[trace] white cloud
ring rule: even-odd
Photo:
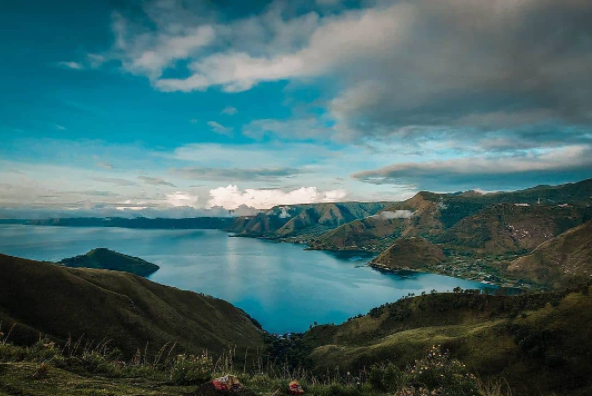
[[[520,126],[544,122],[591,123],[590,69],[592,65],[590,46],[586,45],[592,35],[589,20],[592,4],[581,0],[499,0],[485,1],[449,0],[362,1],[362,7],[344,11],[342,7],[324,8],[321,14],[312,6],[308,12],[294,15],[288,2],[274,2],[257,15],[220,23],[212,16],[216,13],[199,8],[202,17],[185,4],[155,2],[146,15],[151,24],[134,22],[118,14],[113,23],[118,54],[126,70],[148,76],[156,88],[165,91],[192,91],[218,87],[227,92],[245,91],[262,82],[285,80],[311,81],[319,77],[336,82],[337,92],[326,108],[334,121],[331,125],[341,136],[352,139],[379,138],[396,135],[409,127],[439,127],[488,129]],[[188,77],[161,77],[163,69],[175,67],[175,59],[187,62]],[[337,0],[317,0],[317,5],[336,5]],[[405,135],[409,140],[422,137]]]
[[[104,169],[109,170],[113,169],[114,167],[111,163],[103,161],[97,161],[96,164],[99,167]]]
[[[96,177],[91,180],[111,184],[122,187],[128,187],[135,186],[138,184],[134,182],[129,180],[120,178],[104,177]]]
[[[112,27],[116,37],[115,43],[116,51],[126,69],[134,74],[145,75],[153,80],[160,77],[165,69],[174,65],[176,61],[195,55],[197,51],[212,43],[215,38],[215,32],[212,26],[207,25],[201,26],[183,26],[169,27],[167,31],[158,31],[150,34],[145,31],[139,35],[125,18],[121,14],[115,13]]]
[[[210,190],[210,199],[208,200],[207,207],[221,206],[227,209],[234,209],[243,205],[259,209],[267,209],[279,205],[297,204],[323,202],[337,202],[345,199],[348,195],[345,190],[340,190],[318,191],[316,187],[303,187],[293,190],[287,192],[279,189],[247,189],[241,190],[237,185],[229,185],[226,187],[221,187]]]
[[[280,207],[281,212],[279,216],[281,218],[288,218],[292,216],[287,212],[287,208],[285,207]]]
[[[408,210],[398,210],[394,211],[385,211],[379,213],[379,214],[372,216],[375,217],[379,217],[385,220],[396,219],[407,219],[413,217],[414,213],[412,211]]]
[[[276,180],[286,178],[291,178],[304,172],[301,170],[293,168],[256,168],[252,169],[240,168],[218,168],[199,167],[195,168],[175,168],[171,169],[171,173],[178,176],[190,179],[201,180],[213,180],[217,181],[228,180],[234,182],[241,180]]]
[[[58,65],[62,67],[71,69],[76,70],[80,70],[84,69],[84,66],[80,63],[72,61],[63,61],[58,63]]]
[[[67,130],[67,128],[61,125],[57,124],[55,125],[56,129],[60,130],[64,131],[62,130]]]
[[[333,133],[332,129],[323,125],[321,121],[314,117],[308,117],[304,118],[298,118],[285,120],[271,119],[258,119],[250,122],[243,126],[242,131],[244,135],[254,139],[260,140],[269,135],[274,135],[290,139],[301,139],[320,138],[329,139]]]
[[[179,191],[175,191],[177,192],[170,193],[166,195],[166,202],[170,205],[174,207],[190,207],[197,208],[199,198],[197,195],[187,192]],[[209,207],[214,206],[214,204]]]
[[[218,85],[222,86],[225,92],[239,92],[247,90],[262,81],[271,81],[280,80],[303,74],[304,70],[303,61],[297,56],[282,56],[275,58],[257,58],[245,53],[228,52],[230,53],[215,54],[195,62],[190,65],[193,74],[185,79],[170,78],[157,80],[155,86],[164,92],[177,91],[186,92],[204,90],[211,86]]]
[[[234,107],[230,106],[226,106],[221,112],[221,114],[228,115],[234,115],[238,113],[238,110]]]
[[[173,153],[173,158],[177,160],[194,162],[209,168],[245,168],[251,169],[255,166],[259,168],[279,168],[303,166],[311,160],[330,159],[339,153],[317,144],[301,143],[281,144],[277,143],[255,144],[227,144],[205,143],[197,143],[178,147]]]
[[[210,126],[211,130],[219,134],[225,135],[228,136],[232,133],[233,129],[232,127],[226,127],[215,121],[209,121],[207,124]]]
[[[589,176],[592,169],[592,147],[586,145],[565,146],[557,149],[537,150],[529,150],[515,153],[511,155],[477,156],[418,162],[397,163],[383,168],[359,172],[352,174],[352,178],[371,184],[411,184],[421,188],[432,190],[444,189],[448,191],[456,191],[477,186],[485,186],[492,189],[505,189],[532,184],[545,180],[572,180],[583,179]]]
[[[140,176],[137,178],[141,180],[145,183],[150,185],[159,186],[176,187],[174,184],[163,179],[162,178],[145,176]]]
[[[369,171],[353,174],[356,178],[367,176],[387,177],[407,172],[412,173],[450,173],[462,175],[470,175],[474,174],[491,175],[537,171],[550,171],[592,164],[592,148],[585,146],[570,146],[557,149],[544,151],[540,153],[534,152],[528,152],[523,155],[507,157],[496,156],[492,157],[475,157],[457,158],[446,160],[438,160],[414,163],[404,163],[396,164],[374,171]]]

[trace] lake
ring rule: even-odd
[[[0,253],[32,259],[54,261],[85,253],[93,248],[104,247],[126,254],[139,257],[159,265],[161,269],[150,277],[153,281],[187,290],[197,291],[226,300],[243,309],[260,322],[267,331],[278,333],[306,331],[312,323],[340,323],[352,316],[366,313],[372,308],[387,302],[393,302],[410,293],[451,290],[457,286],[464,288],[478,288],[491,287],[484,284],[445,276],[407,272],[387,273],[363,266],[372,256],[355,253],[338,253],[304,250],[304,246],[247,238],[234,238],[219,230],[154,230],[111,228],[83,228],[13,225],[0,225]]]

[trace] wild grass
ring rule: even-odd
[[[244,386],[251,392],[261,394],[288,395],[288,383],[292,380],[298,380],[307,394],[322,396],[376,396],[380,395],[415,396],[439,395],[446,396],[509,396],[508,391],[498,384],[483,384],[465,368],[464,364],[452,358],[438,346],[434,346],[423,358],[401,368],[389,362],[385,362],[354,373],[342,373],[337,366],[334,371],[320,375],[304,368],[281,364],[265,355],[263,350],[249,352],[239,355],[235,348],[230,348],[223,354],[214,358],[205,351],[199,355],[176,353],[176,344],[168,344],[151,354],[148,346],[128,359],[124,359],[120,351],[107,340],[96,342],[70,339],[62,346],[42,337],[32,346],[20,346],[10,343],[8,336],[0,331],[0,363],[31,362],[37,364],[37,369],[30,379],[36,381],[44,379],[55,369],[65,370],[82,376],[118,379],[143,379],[173,386],[200,385],[216,377],[231,373],[237,375]]]

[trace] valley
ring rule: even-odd
[[[48,227],[6,222],[7,249],[55,263],[0,255],[0,394],[43,394],[49,390],[58,395],[72,395],[71,383],[83,394],[95,394],[102,386],[112,395],[194,394],[204,396],[203,383],[226,373],[237,373],[249,392],[266,395],[287,388],[287,381],[297,378],[310,394],[336,396],[423,395],[412,390],[421,383],[429,389],[458,389],[448,395],[510,396],[548,396],[563,394],[586,396],[592,389],[590,378],[592,342],[587,328],[591,328],[592,222],[591,197],[592,180],[555,187],[544,186],[511,193],[479,194],[472,192],[456,194],[419,193],[403,203],[353,203],[280,206],[252,217],[236,218],[225,230],[237,236],[231,239],[219,230],[195,229],[175,230],[80,226]],[[353,315],[316,320],[298,316],[304,312],[325,312],[347,306],[354,308]],[[98,243],[99,234],[108,248],[91,249],[88,253],[63,260],[68,252]],[[299,331],[268,332],[278,321]],[[280,305],[269,318],[261,314],[270,301]],[[32,242],[42,237],[46,247],[31,249],[24,235]],[[164,258],[162,246],[175,247],[177,255]],[[223,292],[236,305],[206,294]],[[275,294],[261,280],[276,279]],[[425,377],[424,372],[439,373],[435,382]],[[200,251],[199,264],[190,258]],[[61,220],[42,224],[66,225]],[[221,265],[221,247],[226,261]]]

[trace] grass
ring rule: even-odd
[[[228,373],[236,374],[249,394],[265,394],[288,395],[288,383],[292,380],[299,380],[307,395],[330,396],[375,396],[389,394],[405,395],[494,396],[466,368],[464,364],[445,353],[438,347],[433,347],[423,359],[410,363],[403,371],[389,363],[374,365],[367,370],[356,373],[342,373],[337,369],[324,375],[314,375],[302,368],[291,369],[286,366],[269,365],[264,367],[241,365],[241,358],[230,353],[216,360],[206,354],[198,355],[173,354],[174,346],[165,346],[155,355],[143,355],[141,350],[131,359],[123,361],[120,351],[105,341],[96,344],[72,342],[59,346],[47,339],[41,339],[32,346],[18,346],[10,343],[6,334],[0,338],[0,395],[56,395],[60,396],[79,395],[166,395],[193,394],[197,386]]]
[[[588,395],[592,384],[590,380],[592,341],[588,329],[592,328],[592,299],[589,285],[562,291],[514,296],[494,296],[461,292],[430,295],[406,299],[374,309],[368,315],[353,319],[339,326],[316,326],[304,336],[313,347],[310,356],[313,366],[322,371],[339,364],[342,369],[357,371],[378,362],[389,361],[402,369],[411,361],[418,359],[431,344],[439,343],[457,359],[466,364],[469,371],[477,374],[485,381],[505,378],[518,395],[551,395],[555,394]]]
[[[0,254],[0,319],[7,327],[18,321],[19,325],[10,337],[15,343],[30,344],[36,342],[40,333],[50,336],[54,342],[65,344],[70,334],[75,340],[84,336],[84,340],[100,340],[107,336],[127,355],[134,355],[137,349],[157,349],[166,344],[177,342],[177,352],[199,354],[203,349],[220,355],[229,345],[237,345],[238,351],[263,347],[263,332],[243,311],[220,299],[155,283],[141,277],[122,272],[94,269],[69,268]]]

